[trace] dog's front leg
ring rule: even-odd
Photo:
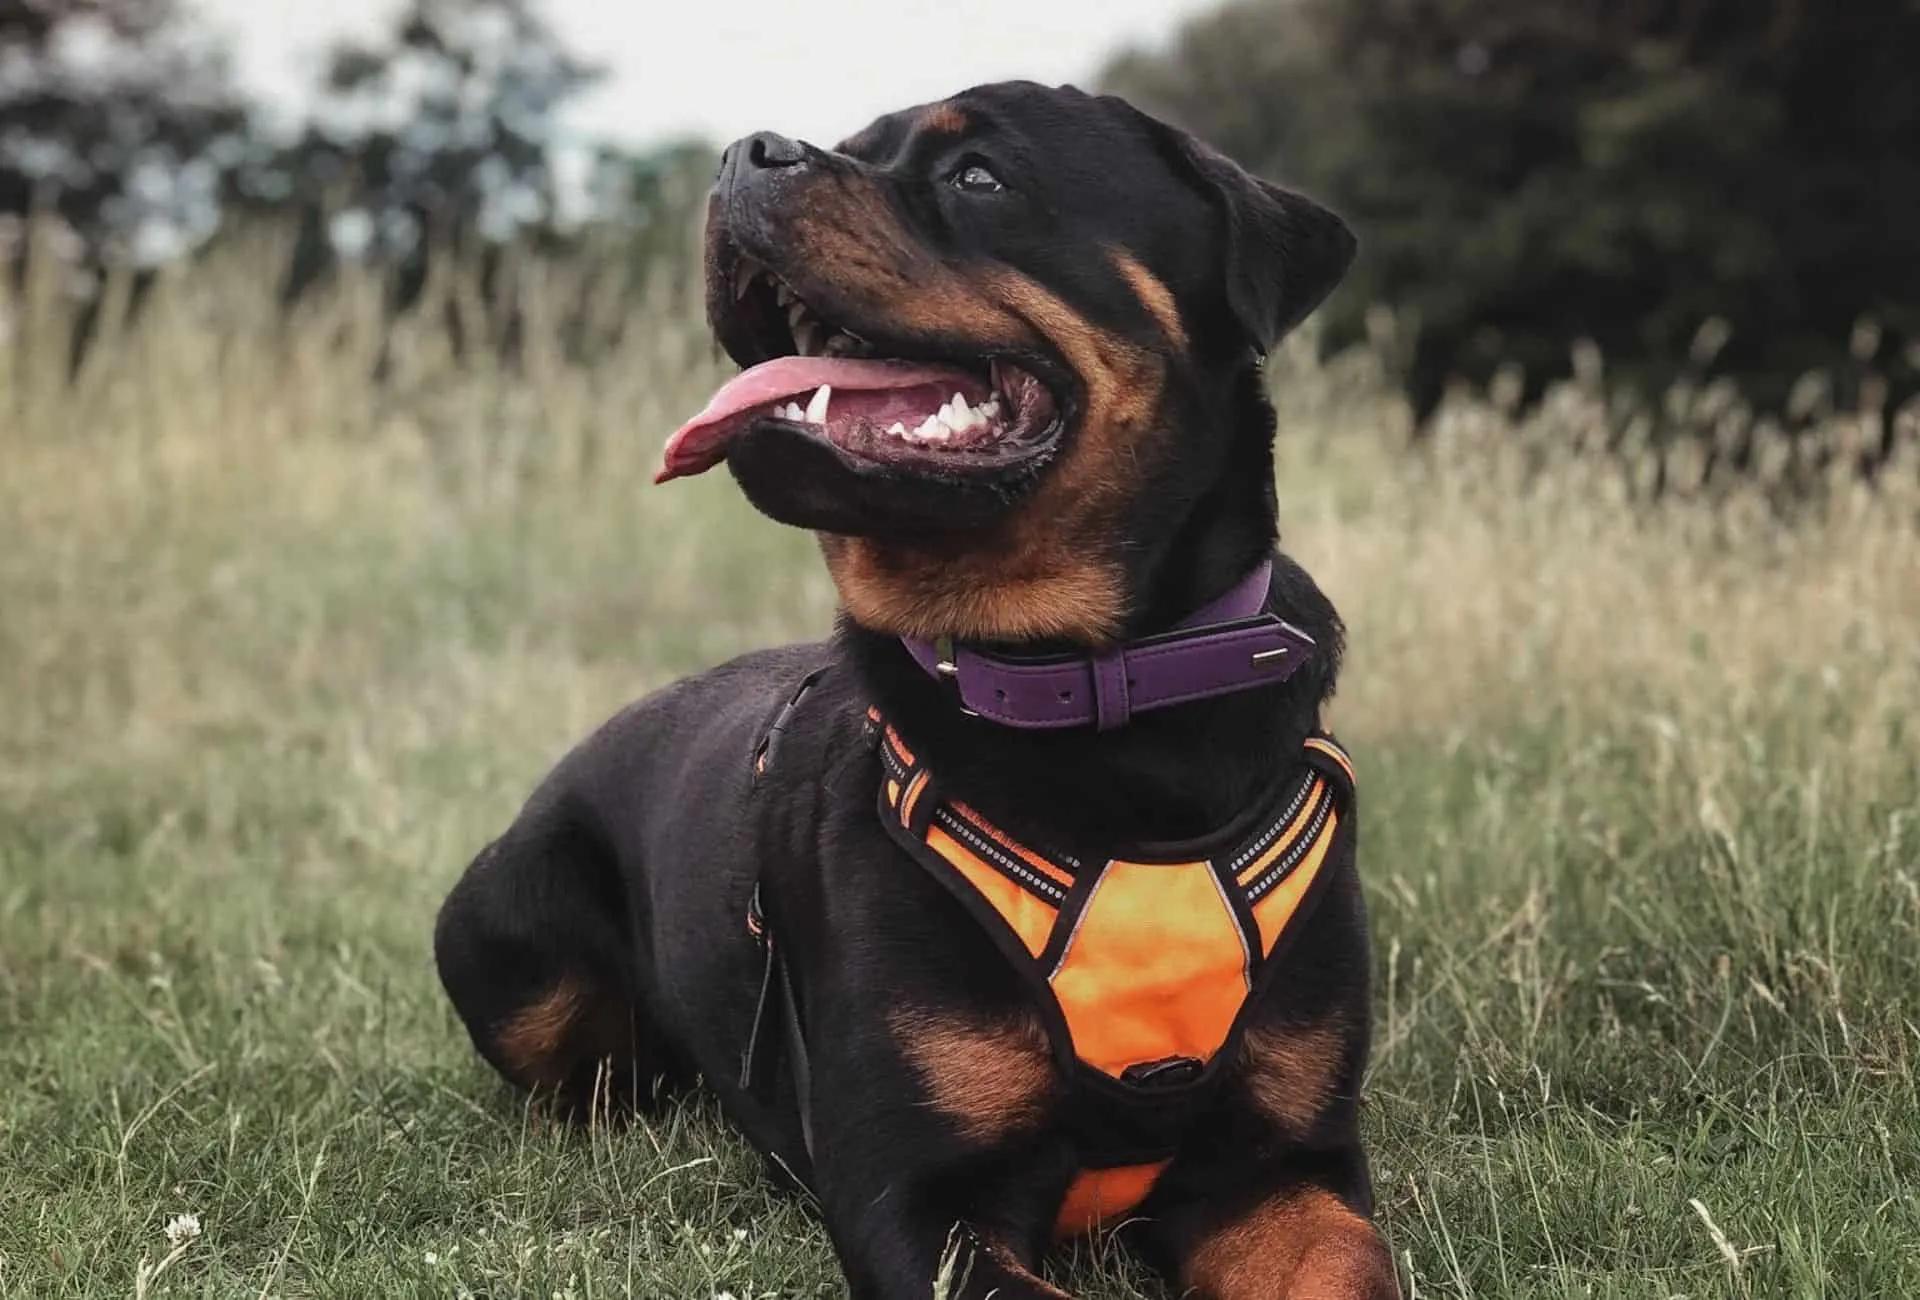
[[[1075,1165],[1064,1138],[1049,1136],[1043,1121],[1053,1082],[1043,1033],[1030,1022],[896,1011],[879,1024],[848,1025],[819,1045],[813,1089],[814,1187],[855,1300],[1066,1300],[1065,1293],[1041,1280],[1035,1268]]]
[[[1376,1227],[1337,1187],[1352,1187],[1351,1179],[1328,1176],[1329,1169],[1317,1160],[1279,1171],[1262,1194],[1243,1189],[1228,1201],[1179,1207],[1153,1227],[1176,1258],[1179,1280],[1196,1300],[1399,1300],[1400,1293],[1390,1252]]]
[[[1005,1240],[994,1240],[988,1230],[924,1206],[890,1206],[880,1202],[858,1210],[858,1224],[830,1225],[853,1300],[1073,1300],[1069,1295],[1039,1278],[1034,1266],[1036,1252],[1020,1250]]]

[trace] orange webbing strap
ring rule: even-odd
[[[1355,772],[1350,758],[1330,735],[1311,735],[1306,742],[1306,780],[1282,813],[1287,828],[1244,866],[1236,859],[1236,881],[1244,891],[1260,933],[1261,955],[1270,955],[1296,915],[1318,877],[1337,834],[1343,815],[1351,815]]]
[[[1070,1186],[1054,1222],[1055,1239],[1065,1239],[1094,1232],[1136,1208],[1147,1196],[1170,1161],[1160,1161],[1148,1164],[1081,1171]]]
[[[891,726],[882,723],[881,756],[885,805],[900,826],[960,876],[1012,932],[1029,956],[1037,960],[1048,946],[1074,877],[1065,867],[1025,848],[964,804],[942,800],[927,769],[915,763],[912,752]]]

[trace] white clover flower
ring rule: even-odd
[[[202,1226],[198,1214],[185,1213],[170,1217],[164,1226],[164,1233],[170,1245],[176,1250],[199,1238],[202,1232]]]

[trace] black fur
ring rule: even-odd
[[[561,761],[503,836],[481,852],[444,905],[435,934],[440,974],[479,1051],[517,1083],[551,1092],[578,1110],[604,1075],[624,1100],[702,1079],[752,1141],[814,1190],[855,1298],[924,1300],[953,1230],[1012,1254],[976,1253],[964,1297],[1052,1296],[1028,1275],[1076,1162],[1055,1106],[1038,1130],[979,1146],[931,1109],[885,1018],[901,1006],[992,1023],[1031,1008],[1028,988],[964,909],[887,838],[874,813],[879,774],[865,709],[876,703],[953,790],[1021,838],[1070,851],[1193,838],[1231,821],[1294,762],[1337,678],[1343,630],[1332,606],[1301,567],[1279,558],[1270,607],[1314,636],[1320,649],[1286,684],[1142,715],[1120,731],[1021,732],[965,716],[893,639],[843,621],[829,642],[754,653],[630,706]],[[1017,84],[963,95],[985,148],[1044,196],[1025,220],[970,226],[912,182],[929,163],[909,112],[881,121],[856,146],[861,167],[892,177],[905,226],[933,246],[1017,265],[1102,328],[1139,333],[1152,323],[1088,250],[1117,241],[1170,287],[1191,335],[1161,401],[1172,447],[1116,526],[1126,566],[1129,632],[1158,630],[1235,584],[1277,541],[1270,446],[1274,425],[1253,358],[1339,279],[1352,247],[1336,220],[1201,151],[1169,158],[1167,131],[1114,101]],[[1352,834],[1341,835],[1324,895],[1254,1023],[1340,1028],[1339,1086],[1306,1133],[1281,1134],[1232,1078],[1142,1210],[1141,1246],[1173,1273],[1207,1235],[1290,1187],[1323,1187],[1364,1215],[1371,1199],[1357,1128],[1357,1084],[1367,1051],[1368,961]],[[809,1158],[789,1077],[762,1095],[738,1083],[765,965],[744,923],[755,881],[795,982],[813,1076],[813,1159]],[[502,1047],[504,1028],[561,986],[578,990],[581,1011],[542,1062]],[[758,776],[752,756],[803,677],[819,671]]]

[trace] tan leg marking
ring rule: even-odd
[[[1198,1300],[1393,1300],[1400,1296],[1391,1258],[1374,1226],[1322,1189],[1301,1189],[1270,1200],[1202,1242],[1190,1255],[1182,1271],[1183,1283],[1194,1288]]]
[[[985,1025],[918,1011],[901,1011],[888,1016],[894,1036],[927,1092],[931,1107],[953,1122],[966,1140],[986,1146],[1039,1123],[1056,1080],[1044,1030],[1032,1019]]]
[[[1257,1108],[1290,1136],[1299,1138],[1311,1131],[1328,1105],[1336,1099],[1336,1089],[1346,1049],[1346,1038],[1335,1025],[1318,1025],[1295,1029],[1248,1031],[1242,1053],[1243,1078]]]
[[[513,1015],[494,1035],[494,1045],[511,1069],[528,1083],[556,1085],[564,1080],[569,1063],[558,1059],[569,1038],[582,1021],[587,1005],[587,993],[572,978],[563,978],[550,992]]]

